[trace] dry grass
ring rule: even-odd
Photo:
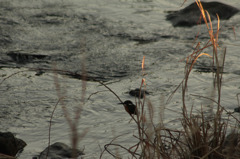
[[[73,152],[72,153],[73,158],[75,159],[78,157],[77,150],[79,141],[87,134],[88,130],[88,129],[83,130],[83,132],[79,133],[78,130],[78,126],[82,110],[83,110],[84,102],[85,102],[85,98],[86,84],[87,86],[86,79],[87,79],[86,70],[83,62],[82,65],[82,72],[83,70],[82,79],[82,84],[81,101],[74,111],[74,116],[72,117],[69,112],[64,101],[65,96],[65,92],[66,91],[62,90],[58,77],[58,75],[56,72],[54,78],[54,82],[56,89],[57,95],[59,99],[56,105],[55,106],[51,116],[49,130],[49,140],[48,147],[50,144],[50,138],[51,124],[51,120],[52,118],[57,105],[58,105],[59,102],[61,104],[64,115],[65,118],[70,128],[71,134],[71,140]]]
[[[165,127],[162,123],[162,121],[156,126],[153,122],[153,107],[150,101],[147,101],[146,98],[135,100],[140,113],[136,118],[132,116],[137,126],[138,132],[134,137],[138,139],[138,143],[130,148],[126,148],[120,145],[115,145],[129,152],[131,158],[156,159],[154,158],[169,159],[177,158],[182,159],[202,159],[206,158],[211,159],[240,158],[240,136],[238,132],[234,132],[227,136],[227,131],[229,131],[229,120],[222,120],[223,113],[228,112],[221,105],[221,90],[226,48],[223,49],[223,60],[221,61],[218,54],[218,47],[219,49],[218,38],[220,31],[220,21],[219,17],[216,31],[214,33],[210,15],[208,13],[202,6],[200,0],[195,0],[200,10],[208,31],[209,39],[203,47],[198,42],[193,52],[186,59],[184,78],[182,81],[170,97],[169,100],[176,91],[176,90],[182,88],[182,130],[172,130]],[[217,69],[213,73],[213,84],[216,89],[216,100],[207,97],[199,96],[197,97],[207,99],[214,103],[216,107],[215,111],[211,117],[206,117],[202,109],[198,115],[193,114],[193,107],[186,105],[186,97],[189,77],[197,60],[203,55],[212,58],[212,68]],[[207,48],[212,47],[212,55],[202,52]],[[139,89],[146,89],[145,81],[144,77]],[[240,121],[229,113],[228,118],[235,119],[238,125]],[[145,106],[149,111],[148,117],[145,111]],[[112,144],[110,143],[104,148],[108,153],[107,147]]]

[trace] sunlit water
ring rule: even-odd
[[[26,0],[25,2],[9,0],[1,0],[0,5],[1,53],[0,57],[1,67],[0,76],[2,80],[13,73],[31,68],[41,68],[50,69],[54,67],[61,70],[76,72],[81,74],[82,63],[84,63],[88,76],[107,82],[109,87],[123,100],[136,100],[127,93],[130,89],[139,88],[142,80],[141,61],[145,55],[145,75],[147,90],[151,93],[147,97],[153,104],[155,125],[159,123],[159,115],[164,119],[165,126],[171,128],[179,128],[179,120],[181,109],[181,88],[177,91],[169,103],[165,104],[169,96],[183,79],[185,62],[181,60],[193,51],[194,46],[193,42],[198,31],[202,31],[199,41],[206,43],[208,36],[204,25],[190,28],[173,28],[169,21],[165,21],[166,11],[179,9],[183,1],[177,0],[172,1],[156,0],[151,1],[137,0],[83,0],[63,1],[57,0],[47,1],[40,1]],[[8,78],[0,85],[1,97],[0,119],[1,131],[11,131],[28,144],[19,158],[26,159],[38,154],[48,145],[48,133],[50,116],[58,100],[54,80],[55,73],[46,72],[37,76],[35,71],[23,71]],[[88,81],[86,87],[85,101],[79,123],[79,133],[88,131],[79,143],[79,148],[85,148],[86,158],[99,158],[105,144],[110,143],[114,138],[119,137],[113,142],[129,148],[138,142],[132,135],[137,133],[137,127],[128,115],[116,97],[97,82]],[[221,47],[227,47],[227,52],[225,66],[225,73],[223,77],[222,96],[222,105],[231,112],[237,105],[237,99],[236,94],[240,92],[239,83],[240,68],[239,63],[239,27],[240,15],[238,14],[227,21],[221,21],[222,29],[220,40]],[[210,97],[216,95],[216,91],[213,87],[213,73],[202,73],[195,70],[191,74],[188,84],[188,94],[187,99],[189,107],[193,106],[199,109],[202,104],[206,111],[211,111],[211,102],[207,99],[202,100],[189,94],[200,95]],[[58,75],[59,80],[70,116],[74,117],[75,108],[81,105],[82,81],[63,75]],[[60,104],[59,103],[53,117],[51,135],[51,144],[58,141],[70,144],[70,130],[65,118]],[[43,55],[45,59],[29,59],[25,64],[21,59],[13,60],[8,54],[12,52],[39,55]],[[198,65],[210,64],[211,60],[207,57],[200,57]],[[240,9],[238,0],[224,1]],[[110,158],[109,154],[105,152],[102,158]],[[236,40],[232,30],[234,25]],[[211,53],[211,49],[205,51]],[[126,156],[130,154],[122,152]],[[186,5],[192,2],[188,1]]]

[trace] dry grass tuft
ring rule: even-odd
[[[200,0],[195,0],[200,10],[208,31],[209,36],[209,40],[202,48],[199,42],[192,53],[186,59],[184,78],[182,81],[167,101],[168,103],[176,90],[182,88],[182,121],[181,119],[182,126],[182,130],[174,130],[166,128],[162,122],[160,117],[160,124],[155,125],[153,121],[154,111],[151,102],[144,97],[143,99],[137,98],[136,100],[136,104],[140,113],[136,118],[132,117],[137,126],[138,134],[133,136],[138,139],[138,143],[130,148],[126,148],[119,145],[118,146],[128,151],[132,159],[133,158],[153,159],[157,158],[166,159],[176,158],[183,159],[202,159],[206,158],[211,159],[240,158],[240,136],[238,132],[233,132],[227,136],[227,132],[229,128],[229,122],[230,118],[236,120],[237,125],[239,125],[239,120],[221,106],[221,91],[223,72],[226,52],[226,48],[223,49],[223,60],[221,60],[218,54],[218,50],[220,47],[218,43],[218,39],[220,31],[220,20],[218,16],[218,22],[216,31],[214,33],[210,15],[208,13],[202,6]],[[215,112],[210,116],[205,116],[205,115],[202,109],[198,115],[194,114],[191,106],[186,105],[186,97],[188,84],[188,80],[194,65],[198,59],[203,55],[212,58],[212,68],[216,68],[216,71],[213,71],[213,85],[216,90],[216,100],[208,97],[199,96],[197,97],[207,99],[214,103],[216,107]],[[207,48],[212,47],[212,55],[202,52]],[[146,89],[145,79],[143,78],[140,89]],[[222,116],[224,112],[228,112],[227,120],[223,120]],[[148,117],[145,111],[145,106],[148,111]],[[142,63],[144,64],[144,59]]]

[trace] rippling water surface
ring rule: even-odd
[[[74,0],[70,1],[54,0],[27,0],[23,1],[1,0],[0,5],[0,79],[5,81],[0,85],[1,96],[0,113],[1,131],[11,131],[28,144],[19,158],[26,159],[38,154],[47,146],[50,115],[58,101],[54,81],[55,74],[48,70],[56,68],[65,72],[60,72],[58,76],[62,90],[65,96],[66,106],[72,117],[76,107],[81,104],[82,86],[82,81],[66,72],[72,72],[82,74],[82,64],[84,64],[89,78],[86,89],[85,102],[79,124],[79,132],[83,132],[87,129],[88,133],[79,143],[80,148],[85,148],[86,158],[98,158],[105,144],[110,143],[113,138],[119,136],[115,142],[126,147],[136,145],[136,140],[132,135],[137,133],[137,128],[133,121],[129,123],[130,118],[114,95],[95,80],[99,80],[109,83],[109,87],[120,96],[122,100],[136,100],[127,93],[130,89],[139,88],[142,79],[141,60],[145,56],[145,68],[147,89],[150,93],[147,98],[151,101],[154,107],[156,125],[161,113],[166,127],[179,128],[177,119],[181,110],[181,90],[176,92],[169,104],[164,104],[171,93],[183,79],[185,62],[181,60],[193,52],[195,35],[200,31],[199,40],[205,43],[209,39],[204,25],[187,28],[174,28],[166,19],[166,11],[181,9],[182,1],[176,0],[171,1],[163,0]],[[236,94],[240,92],[239,81],[240,73],[239,60],[239,42],[240,15],[238,14],[227,21],[221,21],[222,29],[219,39],[221,47],[227,47],[227,51],[222,91],[222,104],[230,111],[237,106]],[[189,79],[188,93],[206,96],[214,96],[213,79],[213,74],[200,71],[205,66],[209,66],[211,59],[201,56]],[[58,141],[70,144],[70,134],[69,127],[65,119],[60,105],[58,105],[53,117],[51,136],[51,144]],[[208,100],[199,100],[195,97],[188,95],[189,106],[193,105],[198,108],[203,105],[208,109],[211,104]],[[239,0],[223,1],[240,9]],[[41,71],[24,71],[30,69],[41,69]],[[234,26],[236,36],[235,40],[232,26]],[[103,158],[111,158],[106,153]],[[211,53],[211,48],[205,51]],[[192,2],[188,1],[185,6]],[[6,79],[9,75],[13,75]]]

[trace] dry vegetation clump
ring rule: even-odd
[[[137,126],[138,132],[134,137],[138,139],[138,143],[130,148],[126,148],[120,145],[114,145],[127,150],[132,158],[154,159],[156,158],[169,159],[201,159],[207,158],[210,159],[223,159],[227,158],[235,159],[240,158],[240,135],[238,131],[234,131],[235,128],[229,130],[229,120],[232,119],[236,121],[236,125],[239,125],[239,120],[221,106],[221,90],[226,48],[223,49],[223,55],[221,61],[218,51],[220,47],[218,43],[218,36],[220,32],[220,20],[218,16],[218,23],[216,31],[214,33],[210,15],[202,6],[200,0],[195,0],[200,10],[209,34],[209,39],[203,47],[198,42],[192,53],[186,59],[186,63],[184,75],[184,79],[182,81],[173,93],[178,89],[182,88],[182,113],[181,111],[182,118],[181,122],[182,126],[182,130],[174,130],[166,128],[162,122],[156,126],[153,122],[153,107],[150,101],[147,101],[146,98],[140,99],[141,98],[136,99],[136,104],[140,113],[136,117],[131,116]],[[212,58],[212,68],[214,68],[213,75],[213,85],[216,92],[216,100],[208,97],[198,96],[200,98],[204,98],[214,103],[214,113],[210,116],[206,116],[201,108],[200,114],[194,114],[192,105],[189,107],[186,103],[186,97],[188,84],[188,80],[194,65],[199,57],[204,56],[202,55]],[[212,48],[212,55],[202,52],[207,48]],[[146,87],[144,77],[139,89],[145,89]],[[118,157],[108,151],[108,147],[111,143],[104,149],[113,156]],[[223,120],[223,114],[227,114],[227,120]],[[148,117],[148,122],[145,108],[149,110]],[[233,132],[228,135],[226,133],[231,131]]]

